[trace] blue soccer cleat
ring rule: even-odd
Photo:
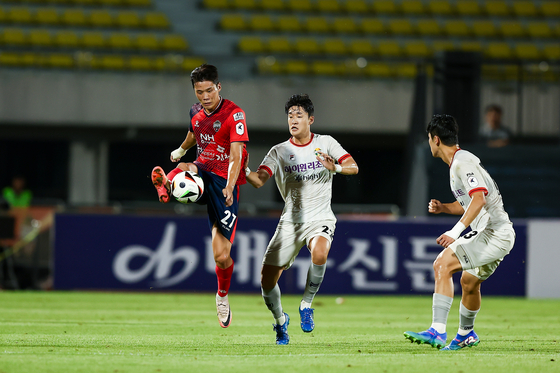
[[[300,316],[301,322],[301,327],[302,331],[308,333],[313,331],[314,329],[314,322],[313,318],[314,314],[314,309],[310,308],[306,308],[302,309],[299,309]]]
[[[440,334],[434,328],[429,328],[428,330],[421,332],[417,333],[408,331],[404,333],[405,338],[409,339],[413,343],[415,342],[419,344],[428,344],[435,348],[440,349],[445,346],[447,334],[445,333]]]
[[[288,329],[289,322],[289,318],[288,314],[284,313],[285,319],[285,321],[283,325],[273,324],[273,328],[276,333],[276,344],[279,345],[288,345],[289,343],[289,337],[287,329]]]
[[[457,334],[457,336],[452,340],[450,344],[442,349],[442,351],[450,351],[457,350],[461,349],[465,347],[470,347],[477,346],[480,342],[478,335],[472,329],[467,335],[463,336]]]

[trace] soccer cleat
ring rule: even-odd
[[[462,336],[458,334],[451,342],[450,344],[442,349],[442,351],[448,351],[457,350],[461,349],[465,347],[470,347],[477,346],[480,342],[480,340],[476,333],[472,329],[466,336]]]
[[[228,296],[222,297],[216,294],[216,300],[217,314],[220,325],[222,328],[226,328],[231,325],[232,315],[228,299]]]
[[[276,344],[279,345],[288,345],[289,343],[289,337],[287,329],[288,329],[289,321],[289,317],[287,313],[284,313],[285,319],[285,321],[283,325],[275,324],[273,324],[273,328],[276,333]]]
[[[165,203],[169,202],[169,192],[167,188],[168,180],[166,174],[160,166],[156,166],[152,171],[151,176],[153,184],[157,191],[159,200],[160,202]]]
[[[445,346],[447,333],[440,334],[434,328],[429,328],[428,330],[418,333],[408,331],[404,333],[405,338],[409,339],[413,343],[415,342],[419,344],[429,344],[433,347],[440,349]]]
[[[300,308],[299,310],[301,322],[301,327],[302,331],[308,333],[313,331],[314,329],[314,322],[313,318],[314,314],[314,309],[310,308],[306,308],[302,309]]]

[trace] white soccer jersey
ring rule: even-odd
[[[472,230],[480,230],[486,227],[496,229],[502,228],[507,225],[512,226],[511,222],[508,215],[504,210],[502,198],[497,185],[486,170],[482,166],[479,158],[467,151],[460,149],[455,153],[450,166],[450,183],[453,194],[465,211],[471,201],[471,195],[478,191],[484,191],[486,198],[486,204],[478,215],[470,225]]]
[[[350,156],[335,139],[327,135],[312,134],[312,138],[310,142],[304,145],[297,145],[290,139],[273,147],[264,158],[259,168],[268,172],[271,177],[274,175],[277,186],[285,202],[285,206],[280,221],[299,223],[321,220],[336,220],[331,208],[332,186],[333,174],[316,159],[315,148],[327,154],[340,163]]]

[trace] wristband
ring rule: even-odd
[[[460,220],[452,229],[444,233],[446,235],[454,239],[455,240],[460,237],[461,233],[467,228],[465,226]]]
[[[248,167],[245,168],[245,174],[247,178],[251,172],[250,168]]]
[[[186,150],[181,147],[180,147],[175,150],[171,152],[172,159],[179,159],[186,154]]]
[[[335,173],[341,173],[342,171],[342,166],[339,164],[335,164]]]

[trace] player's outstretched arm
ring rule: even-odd
[[[439,200],[433,199],[428,203],[428,212],[435,214],[444,213],[454,215],[462,215],[465,211],[458,201],[451,203],[441,203]]]
[[[458,238],[459,238],[461,233],[466,229],[478,215],[486,203],[484,191],[474,192],[471,198],[471,202],[458,223],[449,231],[446,232],[436,239],[437,243],[446,248]]]
[[[248,165],[249,161],[249,157],[248,155],[244,165],[244,168],[246,175],[247,182],[253,186],[253,187],[258,188],[262,187],[270,177],[270,176],[267,171],[262,170],[262,169],[257,172],[253,172],[249,169]]]
[[[336,164],[334,159],[326,153],[316,150],[315,154],[318,161],[322,163],[324,167],[332,172],[340,173],[344,175],[354,175],[358,173],[359,169],[353,157],[346,158],[341,164]]]
[[[186,151],[195,145],[196,145],[196,139],[195,134],[189,131],[185,139],[178,149],[176,149],[171,152],[170,158],[172,162],[177,162],[185,155]]]

